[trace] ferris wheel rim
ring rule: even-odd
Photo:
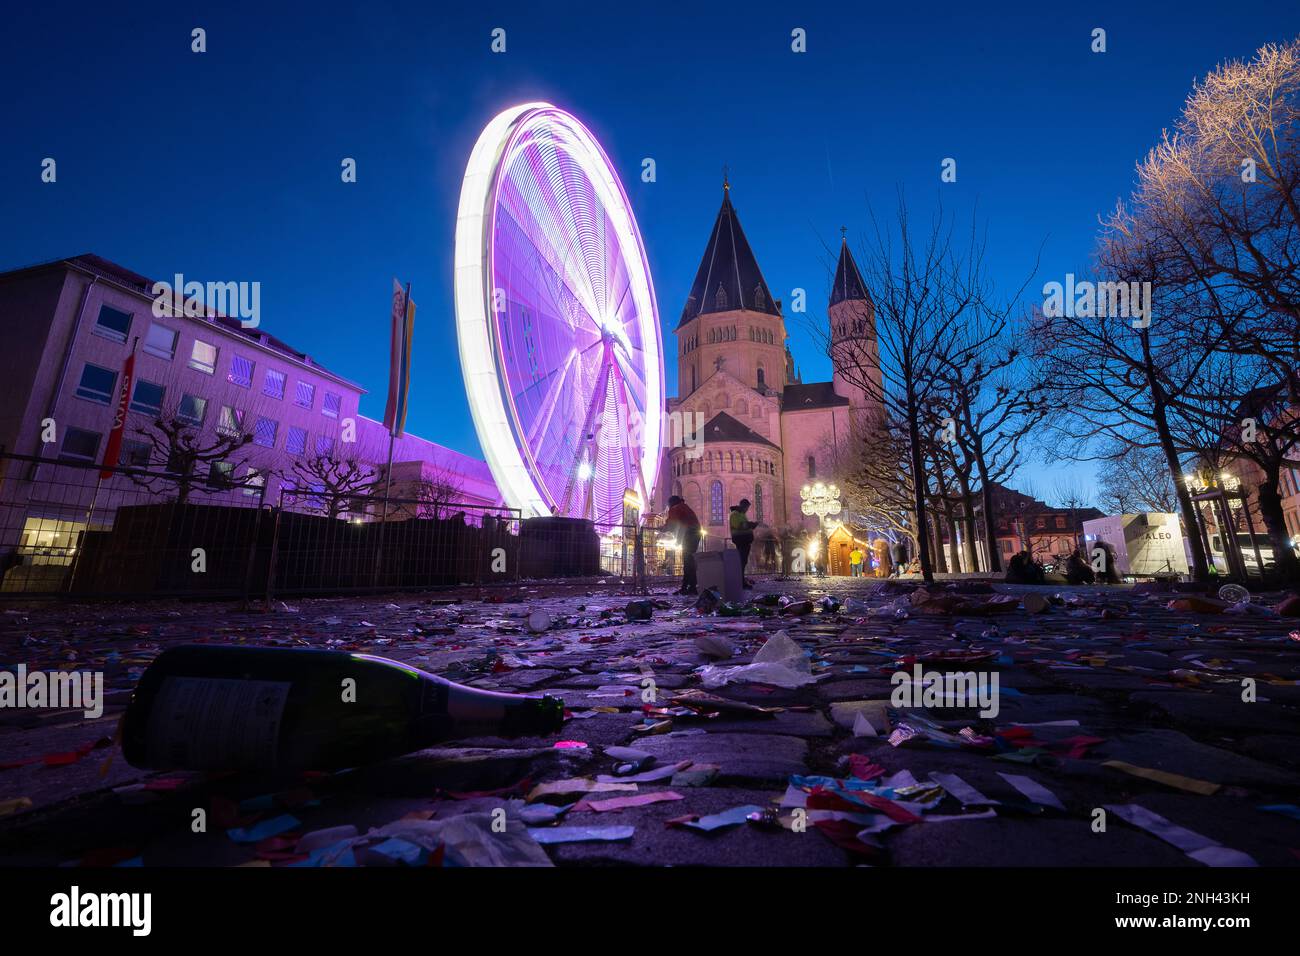
[[[530,515],[556,514],[560,506],[536,460],[509,385],[516,371],[508,368],[501,339],[501,311],[493,308],[496,218],[501,206],[500,188],[510,165],[511,152],[535,123],[551,121],[573,139],[571,155],[613,230],[616,250],[634,299],[636,347],[623,340],[620,348],[607,349],[603,361],[618,369],[625,409],[644,415],[641,446],[630,471],[645,496],[654,487],[661,445],[664,386],[663,353],[658,311],[644,245],[625,191],[600,143],[576,117],[546,102],[531,102],[504,109],[481,132],[467,164],[458,209],[455,248],[455,308],[461,364],[472,417],[484,455],[505,503]],[[575,297],[595,328],[603,329],[593,311]],[[625,378],[628,370],[637,373],[631,388]]]

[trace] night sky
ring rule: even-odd
[[[224,4],[200,15],[174,12],[165,4],[14,4],[0,38],[5,124],[0,174],[0,270],[91,251],[153,278],[262,282],[262,326],[369,390],[362,413],[382,417],[387,366],[387,314],[392,275],[412,282],[418,311],[409,431],[479,456],[461,383],[451,296],[454,217],[465,161],[481,128],[498,110],[520,101],[546,99],[577,114],[598,137],[622,176],[645,238],[665,330],[675,325],[719,204],[723,165],[730,167],[734,202],[773,294],[789,302],[793,287],[808,289],[811,317],[823,322],[832,248],[844,224],[857,249],[869,225],[868,207],[888,216],[902,186],[916,215],[927,218],[937,198],[964,219],[976,202],[988,226],[990,265],[1005,288],[1020,285],[1042,246],[1042,261],[1030,293],[1087,265],[1098,220],[1132,184],[1134,163],[1175,118],[1193,80],[1225,58],[1248,58],[1258,45],[1300,33],[1300,14],[1286,4],[1087,4],[1069,14],[1050,4],[1012,4],[996,15],[983,5],[782,3],[458,4]],[[831,369],[796,315],[786,314],[794,354],[805,381],[825,380]],[[1045,496],[1068,467],[1032,463],[1019,476]],[[41,159],[58,161],[58,184],[40,183]],[[958,182],[940,184],[942,158],[957,158]],[[190,53],[190,30],[207,29],[208,53]],[[358,183],[340,182],[342,158],[357,158]],[[1090,31],[1106,28],[1108,53],[1090,53]],[[807,29],[808,53],[790,52],[792,28]],[[494,27],[507,30],[507,53],[489,52]],[[658,182],[640,182],[642,158],[656,159]],[[676,394],[674,346],[665,350],[669,394]]]

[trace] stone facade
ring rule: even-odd
[[[750,519],[760,522],[759,538],[786,529],[816,529],[817,519],[802,514],[800,490],[810,481],[835,479],[835,455],[860,418],[873,413],[869,393],[846,378],[841,367],[875,349],[873,305],[846,243],[842,244],[828,311],[828,332],[834,375],[831,382],[802,383],[788,347],[781,301],[772,297],[731,202],[729,186],[724,186],[723,202],[676,330],[680,397],[668,399],[668,407],[698,439],[697,444],[674,442],[665,451],[656,498],[661,509],[671,494],[680,494],[700,517],[706,532],[705,547],[726,547],[728,509],[745,497],[751,501]]]

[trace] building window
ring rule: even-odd
[[[1003,539],[1001,542],[1001,550],[1004,555],[1012,555],[1013,543],[1010,539]]]
[[[1055,520],[1056,520],[1056,527],[1059,529],[1064,529],[1066,526],[1066,521],[1064,516],[1057,516]]]
[[[285,445],[285,451],[291,454],[302,454],[305,450],[307,437],[307,433],[305,429],[294,426],[290,426],[287,433]]]
[[[325,392],[323,398],[322,414],[331,417],[338,418],[341,408],[341,396],[337,394]]]
[[[268,368],[265,373],[263,388],[263,394],[278,399],[283,399],[285,394],[286,377],[284,373]]]
[[[106,305],[102,305],[97,320],[94,333],[117,342],[126,342],[132,319],[130,314]]]
[[[765,371],[761,364],[757,369],[757,385],[761,388],[765,387]]]
[[[328,436],[318,435],[315,444],[316,455],[323,457],[328,457],[332,455],[334,450],[334,440]]]
[[[219,434],[229,437],[240,437],[243,433],[244,412],[228,405],[222,405],[217,429]]]
[[[296,382],[295,400],[295,404],[301,407],[310,409],[313,406],[315,389],[314,385],[301,381]]]
[[[154,416],[160,416],[165,392],[165,386],[143,380],[138,380],[135,385],[134,392],[130,405],[131,410]]]
[[[116,372],[94,365],[86,364],[83,369],[81,380],[75,392],[77,397],[101,404],[108,405],[112,399],[116,381]]]
[[[265,485],[265,476],[255,468],[248,468],[243,484],[243,494],[247,496],[256,496],[262,493]]]
[[[150,328],[143,347],[144,351],[152,355],[169,361],[174,359],[178,337],[177,331],[154,322]]]
[[[270,448],[274,447],[278,429],[278,421],[264,417],[259,417],[255,423],[254,434],[254,442],[259,445]]]
[[[198,426],[204,421],[207,399],[187,393],[183,395],[177,409],[177,417],[182,423]]]
[[[816,478],[816,465],[815,456],[809,455],[806,462],[807,468],[807,474],[809,478]]]
[[[65,432],[64,439],[59,458],[81,461],[94,461],[96,457],[101,438],[101,434],[70,427]]]
[[[231,488],[234,465],[227,461],[212,461],[206,483],[211,488],[220,490]]]
[[[151,454],[151,445],[146,442],[134,440],[125,440],[122,445],[118,464],[125,467],[144,468],[148,466]]]
[[[722,524],[724,517],[724,509],[723,488],[721,482],[715,480],[710,487],[710,523],[714,525]]]
[[[755,482],[755,520],[761,524],[764,519],[764,514],[763,489],[761,483]]]
[[[196,339],[193,344],[191,355],[188,366],[193,369],[209,374],[214,374],[218,355],[218,349],[215,345]]]
[[[252,360],[236,354],[232,356],[228,379],[231,383],[246,388],[251,387],[253,373],[255,364]]]

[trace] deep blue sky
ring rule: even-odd
[[[482,126],[501,108],[528,99],[547,99],[578,114],[598,137],[621,173],[644,235],[665,328],[674,326],[718,207],[722,165],[731,168],[734,201],[774,296],[804,286],[820,319],[829,285],[826,253],[843,223],[860,243],[871,206],[887,214],[901,185],[918,215],[927,215],[937,196],[964,217],[976,201],[988,224],[991,266],[1007,285],[1018,284],[1045,243],[1035,289],[1086,263],[1098,220],[1132,184],[1134,162],[1174,119],[1194,79],[1225,58],[1248,57],[1259,44],[1300,33],[1300,14],[1286,4],[1156,3],[1018,4],[898,4],[760,2],[399,4],[367,1],[359,4],[188,4],[12,4],[0,40],[4,136],[0,165],[0,270],[90,250],[151,277],[262,282],[262,326],[371,390],[361,411],[381,417],[387,370],[387,309],[392,275],[413,281],[418,310],[409,430],[471,454],[480,454],[461,383],[451,297],[454,216],[465,160]],[[795,316],[788,316],[793,351],[806,382],[829,378],[829,364]],[[1019,477],[1046,496],[1068,468],[1034,463]],[[949,155],[958,159],[958,183],[940,186],[939,163]],[[1090,31],[1100,25],[1108,32],[1108,53],[1090,53]],[[58,185],[38,181],[45,156],[58,159]],[[359,183],[340,183],[340,160],[357,158]],[[208,30],[208,53],[189,52],[193,26]],[[790,30],[808,30],[808,53],[790,52]],[[490,31],[507,29],[508,53],[490,53]],[[642,158],[656,158],[658,182],[640,182]],[[670,394],[676,393],[674,346],[665,350]]]

